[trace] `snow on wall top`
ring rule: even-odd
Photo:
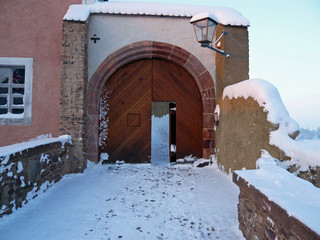
[[[229,99],[242,97],[246,99],[249,97],[251,97],[257,101],[260,106],[264,107],[264,111],[268,111],[268,120],[273,123],[287,126],[288,130],[288,134],[300,129],[299,126],[293,119],[291,119],[282,101],[279,93],[276,87],[275,87],[270,83],[264,80],[260,79],[250,79],[236,84],[231,85],[225,88],[223,92],[223,98],[229,97]]]
[[[63,146],[66,143],[71,143],[71,136],[67,135],[63,135],[57,138],[53,138],[50,134],[38,136],[37,138],[24,142],[6,146],[2,147],[0,147],[0,156],[7,156],[14,153],[21,152],[24,150],[31,148],[56,142],[61,142]]]
[[[183,17],[191,17],[202,12],[208,12],[214,15],[219,21],[222,25],[246,26],[250,25],[249,21],[243,17],[241,13],[231,8],[225,7],[199,6],[191,5],[175,4],[171,4],[144,2],[97,2],[90,5],[79,4],[71,5],[63,19],[65,20],[80,21],[86,21],[91,13],[119,14],[122,15],[143,15],[160,16]]]
[[[223,98],[228,97],[231,99],[242,97],[246,99],[250,96],[257,101],[260,106],[264,107],[264,111],[268,111],[268,120],[275,124],[279,124],[279,129],[275,131],[270,132],[269,138],[269,143],[278,147],[288,156],[292,159],[281,163],[287,168],[295,164],[299,171],[307,171],[310,167],[313,168],[320,165],[320,141],[311,143],[304,141],[297,141],[289,137],[289,135],[300,129],[299,125],[290,117],[282,101],[278,90],[270,83],[264,80],[258,79],[250,79],[227,87],[224,89]]]
[[[320,211],[320,189],[315,187],[309,182],[299,178],[278,166],[275,159],[266,151],[264,151],[261,158],[257,162],[257,167],[260,169],[254,170],[245,170],[235,171],[236,174],[248,182],[249,186],[252,185],[261,192],[267,196],[269,200],[274,202],[287,211],[289,216],[293,216],[298,219],[320,235],[320,223],[319,219]]]

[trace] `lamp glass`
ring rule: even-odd
[[[198,42],[202,44],[200,45],[208,45],[212,42],[214,35],[217,23],[209,18],[204,18],[206,19],[202,19],[193,23],[194,29],[196,36]]]

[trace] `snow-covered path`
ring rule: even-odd
[[[46,192],[9,216],[0,219],[0,240],[11,239],[47,239],[61,240],[82,239],[131,239],[170,239],[174,240],[191,239],[243,239],[242,234],[238,229],[237,212],[237,201],[239,190],[232,182],[230,177],[220,172],[215,165],[203,168],[195,168],[190,165],[163,166],[141,165],[95,165],[91,163],[83,174],[71,174],[66,176]]]

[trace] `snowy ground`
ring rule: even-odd
[[[9,215],[0,219],[0,240],[29,239],[69,239],[131,239],[170,239],[174,240],[187,239],[243,239],[242,234],[238,229],[237,208],[239,190],[232,182],[230,177],[220,172],[216,165],[203,168],[195,168],[190,165],[160,166],[144,165],[95,165],[91,163],[83,174],[71,174],[66,176],[58,183],[22,208]]]

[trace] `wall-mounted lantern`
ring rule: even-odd
[[[197,40],[201,45],[201,47],[206,47],[210,49],[219,53],[224,56],[229,57],[229,54],[215,47],[222,37],[222,36],[227,34],[229,33],[224,31],[218,39],[212,44],[213,38],[215,33],[216,27],[219,23],[218,19],[212,14],[208,13],[200,13],[194,16],[193,16],[191,20],[190,21],[191,24],[193,24],[194,29]]]

